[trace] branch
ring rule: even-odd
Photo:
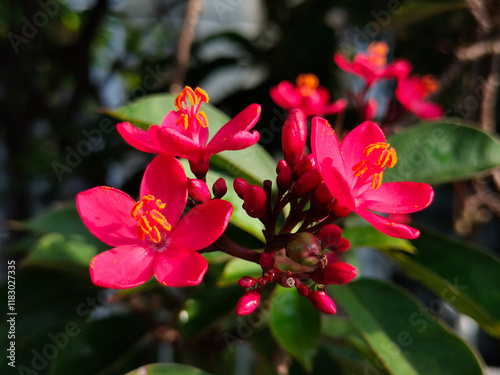
[[[470,46],[458,48],[455,53],[458,58],[462,60],[467,60],[471,61],[476,60],[488,55],[496,55],[500,54],[500,40],[489,40],[487,41],[479,42],[474,44]]]
[[[203,5],[202,0],[188,0],[186,8],[186,13],[182,27],[179,39],[178,47],[176,55],[176,67],[173,76],[170,88],[170,92],[175,93],[179,93],[184,85],[185,78],[189,61],[192,42],[193,42],[195,29],[201,13],[203,9]]]
[[[222,236],[211,245],[206,248],[199,251],[200,253],[216,251],[220,251],[238,258],[257,263],[259,264],[260,256],[261,254],[255,251],[251,250],[236,243],[223,234]]]
[[[481,117],[480,121],[482,130],[492,135],[495,131],[496,125],[496,106],[500,82],[500,74],[499,69],[500,59],[500,55],[494,55],[491,60],[491,69],[483,89],[483,99],[481,103]]]

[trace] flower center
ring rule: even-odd
[[[305,74],[300,74],[296,79],[296,83],[300,92],[302,96],[306,97],[316,90],[319,85],[319,80],[316,75],[309,73]]]
[[[354,177],[358,177],[364,175],[368,178],[372,175],[372,188],[375,190],[379,188],[382,182],[383,174],[385,167],[391,168],[396,164],[397,158],[395,150],[388,144],[384,142],[378,142],[369,145],[365,148],[364,153],[365,159],[364,159],[353,166]]]
[[[161,240],[161,235],[160,230],[170,231],[172,227],[168,222],[160,210],[164,209],[166,204],[161,202],[161,200],[157,199],[152,195],[142,196],[140,201],[136,202],[131,211],[131,215],[138,223],[137,234],[141,240],[144,240],[146,235],[149,235],[152,241],[158,244]]]
[[[195,126],[197,124],[205,129],[208,125],[208,121],[204,112],[200,111],[201,103],[208,103],[209,99],[207,93],[202,89],[198,87],[194,90],[187,85],[176,98],[175,102],[175,106],[180,116],[175,125],[183,124],[184,129],[187,129],[191,125]]]
[[[377,67],[385,67],[387,60],[387,56],[389,49],[387,43],[383,42],[372,42],[368,47],[368,57],[370,62]]]
[[[420,80],[418,89],[421,94],[422,98],[426,98],[432,94],[438,91],[439,87],[439,84],[434,76],[430,75],[424,75]]]

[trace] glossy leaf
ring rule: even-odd
[[[371,226],[363,226],[359,227],[355,227],[343,229],[342,236],[351,242],[351,248],[362,247],[371,247],[383,250],[400,250],[411,253],[415,252],[415,248],[410,241],[402,239],[391,237],[382,233]]]
[[[247,179],[251,184],[262,184],[263,179],[269,179],[274,180],[276,176],[275,171],[275,163],[273,159],[260,145],[257,144],[241,151],[226,151],[213,156],[211,162],[226,173],[234,178],[239,177]],[[167,113],[172,110],[175,110],[174,101],[176,96],[171,94],[157,94],[142,98],[118,109],[114,110],[103,109],[103,112],[120,120],[130,122],[134,125],[143,129],[147,129],[151,124],[160,124]],[[231,119],[221,111],[210,104],[204,103],[202,108],[206,115],[209,123],[210,138],[224,125]]]
[[[497,294],[500,289],[500,259],[491,253],[480,248],[433,233],[427,230],[422,230],[419,238],[413,241],[418,250],[415,255],[411,255],[394,252],[385,252],[388,256],[397,261],[402,268],[411,276],[418,279],[433,291],[439,297],[454,305],[458,310],[476,320],[481,327],[493,336],[500,337],[500,301]]]
[[[313,361],[318,347],[321,327],[320,320],[320,314],[305,297],[299,295],[295,288],[286,289],[288,288],[277,287],[272,300],[275,307],[271,310],[270,323],[271,332],[280,345],[303,365],[309,372],[312,368]]]
[[[457,121],[448,119],[440,122],[421,123],[402,132],[389,137],[390,144],[397,151],[398,161],[394,168],[388,169],[384,175],[384,182],[393,181],[407,181],[424,182],[432,184],[449,182],[469,178],[500,165],[500,142],[476,128],[464,125]]]
[[[181,364],[171,363],[166,364],[162,363],[160,363],[145,365],[137,369],[127,373],[126,375],[211,375],[204,371],[194,367]]]
[[[260,277],[262,274],[262,269],[260,265],[253,262],[250,262],[242,259],[234,258],[227,263],[223,271],[221,276],[218,281],[218,285],[221,286],[233,285],[237,283],[239,279],[245,276],[250,276],[256,278]]]
[[[391,374],[396,375],[402,374],[411,375],[423,374],[428,375],[441,375],[450,374],[477,375],[482,374],[482,366],[476,353],[444,323],[428,313],[423,305],[401,288],[388,283],[373,279],[361,279],[351,283],[331,289],[335,300],[344,308],[371,348],[376,353],[377,358],[373,364],[376,368],[385,369]]]

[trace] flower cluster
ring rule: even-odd
[[[357,269],[342,261],[342,253],[349,249],[350,242],[342,236],[342,229],[337,221],[353,212],[360,216],[382,233],[398,238],[415,239],[420,231],[392,218],[402,214],[409,214],[427,207],[432,202],[433,190],[428,184],[411,182],[384,182],[384,171],[397,163],[397,152],[388,144],[380,126],[367,120],[346,134],[337,133],[324,118],[317,116],[337,114],[346,108],[347,102],[344,98],[330,104],[330,94],[314,74],[301,74],[295,84],[285,81],[270,89],[271,96],[277,104],[289,111],[282,132],[283,159],[277,163],[275,183],[267,179],[260,185],[253,185],[241,178],[234,179],[233,188],[242,201],[242,207],[250,217],[263,222],[265,245],[261,251],[246,249],[224,235],[233,211],[233,204],[223,199],[227,191],[226,181],[222,178],[217,180],[210,191],[206,181],[211,156],[226,150],[241,150],[253,145],[259,140],[259,133],[253,129],[260,116],[260,105],[252,104],[227,123],[209,140],[209,120],[202,107],[210,99],[203,89],[186,87],[175,99],[175,110],[169,112],[160,125],[152,125],[144,131],[127,122],[118,124],[118,130],[126,142],[140,151],[158,154],[145,170],[138,201],[113,187],[98,187],[80,193],[77,197],[77,206],[84,223],[93,234],[112,248],[92,258],[90,269],[92,281],[99,286],[114,288],[130,288],[143,284],[153,276],[163,285],[180,287],[200,284],[207,270],[207,261],[201,253],[218,250],[259,264],[263,273],[258,279],[246,276],[239,280],[239,285],[246,290],[236,306],[236,313],[242,315],[252,313],[259,304],[262,290],[267,284],[275,283],[287,288],[294,288],[320,311],[327,314],[336,313],[335,304],[325,292],[325,285],[347,284],[357,275]],[[365,79],[367,89],[380,80],[397,79],[396,97],[406,108],[420,116],[439,115],[436,105],[426,101],[428,95],[437,90],[437,84],[432,77],[410,77],[411,65],[403,59],[387,65],[387,44],[379,42],[369,46],[367,54],[358,54],[351,63],[342,55],[336,54],[334,59],[341,68]],[[366,119],[375,115],[377,103],[364,100],[366,93],[358,95],[356,103]],[[195,178],[189,179],[178,158],[186,158]],[[306,146],[308,135],[308,121],[311,116],[310,149]]]

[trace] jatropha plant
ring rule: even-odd
[[[262,269],[261,277],[242,276],[238,284],[245,290],[236,305],[236,314],[243,315],[253,312],[259,304],[262,290],[267,284],[276,283],[285,288],[294,288],[324,314],[336,314],[335,304],[325,291],[325,285],[347,284],[357,276],[357,269],[342,261],[342,253],[349,249],[350,242],[342,236],[341,220],[354,211],[381,233],[397,238],[416,239],[420,231],[394,219],[395,214],[408,214],[424,209],[433,200],[433,189],[425,183],[407,182],[384,182],[384,172],[397,164],[397,151],[391,147],[379,125],[371,121],[377,117],[378,102],[366,96],[373,82],[385,79],[397,79],[396,97],[405,108],[422,117],[438,117],[443,112],[435,104],[425,101],[427,94],[438,89],[434,79],[410,77],[411,65],[403,59],[386,65],[387,44],[379,42],[369,46],[368,54],[360,53],[350,63],[343,55],[335,54],[335,60],[341,68],[363,78],[366,85],[360,92],[348,94],[363,122],[348,133],[334,130],[328,121],[318,115],[334,114],[344,111],[348,103],[344,98],[330,104],[330,94],[314,74],[301,74],[295,84],[285,81],[270,89],[273,100],[289,112],[282,133],[283,159],[277,162],[275,181],[265,179],[259,186],[237,177],[232,187],[240,199],[247,215],[262,223],[265,244],[262,250],[248,249],[225,235],[233,210],[233,204],[224,199],[228,186],[222,177],[209,187],[207,181],[211,156],[227,150],[243,150],[259,141],[259,133],[253,129],[259,118],[261,107],[255,103],[247,107],[210,138],[210,125],[202,106],[210,99],[204,89],[185,87],[175,100],[175,109],[167,113],[162,123],[143,130],[127,122],[118,124],[118,131],[126,142],[140,151],[157,154],[145,171],[137,200],[116,188],[101,186],[82,192],[77,196],[77,206],[84,223],[93,234],[112,248],[94,257],[90,265],[91,280],[98,286],[121,289],[139,286],[154,277],[163,285],[177,287],[198,285],[203,279],[209,265],[202,253],[220,250],[235,257],[258,263]],[[188,178],[179,158],[187,159],[194,178]],[[309,117],[311,118],[310,147],[306,147]]]

